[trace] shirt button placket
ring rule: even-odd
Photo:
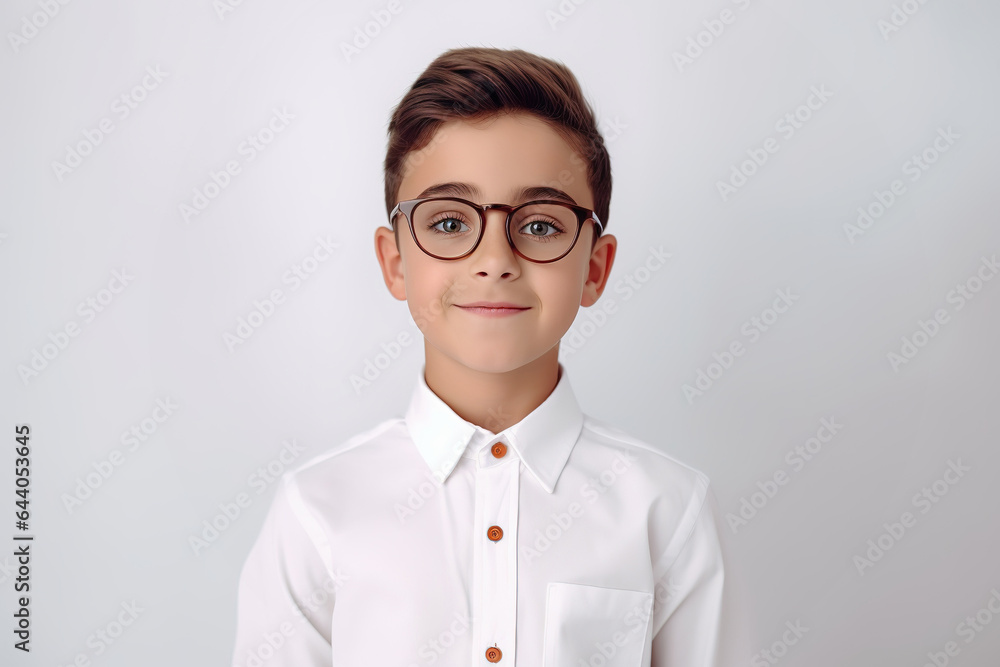
[[[480,457],[477,469],[476,501],[477,521],[485,533],[486,540],[478,539],[475,546],[475,569],[478,616],[481,620],[473,631],[488,663],[499,663],[504,655],[503,649],[513,650],[516,621],[516,541],[519,465],[510,461],[502,461],[508,452],[507,444],[495,441],[489,448],[490,456]],[[514,656],[510,654],[505,662],[511,662]]]

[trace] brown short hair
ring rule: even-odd
[[[388,128],[388,147],[384,164],[386,213],[392,212],[406,168],[408,155],[427,146],[441,124],[453,120],[466,119],[477,120],[514,111],[526,111],[547,122],[585,160],[588,184],[594,199],[594,210],[606,228],[608,220],[612,184],[610,159],[592,109],[584,98],[579,83],[569,68],[559,62],[518,49],[507,50],[481,47],[451,49],[437,57],[418,78],[393,111]]]

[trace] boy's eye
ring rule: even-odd
[[[542,220],[534,220],[524,225],[520,228],[519,232],[535,239],[540,239],[557,235],[563,231],[554,223]]]
[[[459,233],[470,229],[466,224],[454,217],[446,217],[444,218],[432,223],[429,227],[429,229],[442,233],[451,234]]]

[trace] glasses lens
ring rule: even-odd
[[[472,249],[480,232],[481,219],[477,210],[469,205],[453,200],[442,199],[423,202],[414,207],[412,214],[414,231],[419,245],[430,254],[443,258],[456,258],[464,255]],[[514,212],[510,225],[510,234],[518,251],[527,258],[538,261],[553,260],[567,253],[572,246],[578,231],[578,221],[575,211],[559,204],[545,204],[539,203],[522,207]]]
[[[452,258],[462,256],[472,248],[478,238],[481,221],[477,210],[460,202],[448,200],[433,200],[419,203],[412,211],[414,232],[419,245],[430,254],[445,258]]]
[[[572,246],[578,231],[578,221],[575,211],[558,204],[531,204],[515,211],[510,224],[510,233],[516,247],[522,254],[531,259],[539,261],[551,260],[561,256],[568,252]]]

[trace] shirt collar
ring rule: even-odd
[[[422,366],[405,418],[410,435],[431,472],[440,483],[444,483],[463,455],[476,457],[477,452],[466,453],[466,448],[475,440],[485,447],[500,439],[504,440],[548,493],[552,492],[582,429],[583,415],[564,369],[560,362],[558,384],[543,402],[519,422],[496,434],[464,420],[427,386]]]

